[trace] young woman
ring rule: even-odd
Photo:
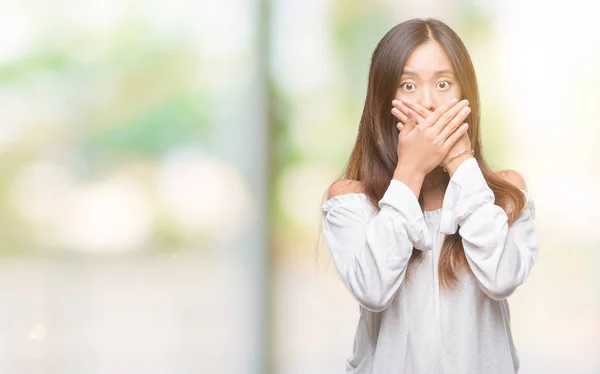
[[[372,56],[366,99],[355,145],[342,179],[332,184],[322,207],[324,236],[341,280],[360,305],[360,315],[351,356],[346,363],[347,373],[449,373],[454,374],[517,373],[519,361],[511,335],[507,298],[526,280],[537,256],[539,241],[533,222],[535,212],[534,203],[521,176],[515,171],[492,172],[484,160],[479,130],[480,112],[476,77],[470,56],[458,35],[444,23],[431,19],[415,19],[401,23],[389,31],[378,44]]]

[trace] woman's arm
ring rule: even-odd
[[[382,311],[389,306],[405,277],[407,266],[414,246],[419,249],[426,250],[432,248],[432,239],[415,195],[407,185],[393,178],[388,188],[378,204],[380,211],[375,215],[366,195],[353,194],[339,195],[329,199],[322,207],[325,239],[330,250],[338,273],[343,283],[355,298],[364,308],[376,312]]]
[[[485,180],[475,158],[471,157],[463,161],[452,176],[444,199],[441,223],[441,231],[445,234],[453,234],[458,230],[461,236],[467,260],[483,291],[492,299],[501,300],[511,295],[518,286],[525,282],[537,256],[539,245],[539,238],[533,224],[535,213],[535,205],[525,187],[523,179],[515,172],[511,172],[508,179],[514,180],[526,197],[526,206],[509,228],[508,217],[502,208],[494,204],[495,197]]]

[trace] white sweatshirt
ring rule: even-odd
[[[447,373],[452,374],[518,373],[519,361],[511,335],[509,308],[506,298],[526,280],[536,258],[539,246],[539,238],[534,227],[535,205],[529,193],[522,189],[528,203],[517,219],[509,228],[504,210],[494,204],[494,194],[485,181],[476,159],[470,158],[460,165],[452,177],[445,194],[442,209],[422,212],[415,194],[403,182],[393,179],[379,204],[380,212],[376,211],[365,194],[353,193],[335,196],[323,203],[324,235],[341,280],[360,305],[360,316],[356,330],[352,356],[346,362],[346,373],[403,374]],[[453,234],[458,228],[471,271],[459,273],[459,286],[453,291],[440,289],[437,268],[440,250],[445,234]],[[414,246],[424,252],[422,263],[413,269],[410,278],[405,281],[405,271]]]

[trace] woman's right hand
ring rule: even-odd
[[[453,99],[436,110],[417,125],[416,113],[409,109],[408,116],[405,124],[400,123],[396,124],[400,131],[398,137],[398,170],[410,170],[419,174],[424,177],[443,161],[452,147],[468,129],[468,125],[463,122],[470,112],[467,99],[456,103],[457,99]]]

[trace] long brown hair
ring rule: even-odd
[[[381,39],[373,53],[369,72],[367,93],[356,141],[343,175],[347,179],[361,181],[364,192],[375,207],[388,188],[398,161],[397,151],[398,141],[397,119],[391,114],[391,103],[394,98],[401,74],[406,61],[415,48],[431,40],[438,42],[445,51],[451,62],[464,99],[469,99],[471,111],[465,122],[469,123],[468,135],[471,140],[474,155],[483,173],[485,180],[495,196],[495,204],[499,206],[507,213],[509,226],[513,222],[525,205],[525,199],[519,189],[495,174],[484,160],[479,128],[480,122],[480,110],[479,95],[475,71],[469,53],[459,36],[449,27],[441,21],[433,19],[413,19],[401,23],[394,27]],[[456,233],[445,237],[441,250],[438,267],[440,283],[443,288],[452,288],[458,281],[457,274],[463,270],[469,270],[460,234]],[[408,277],[412,267],[422,259],[422,252],[414,248],[409,264]],[[423,210],[423,193],[421,192],[419,202]]]

